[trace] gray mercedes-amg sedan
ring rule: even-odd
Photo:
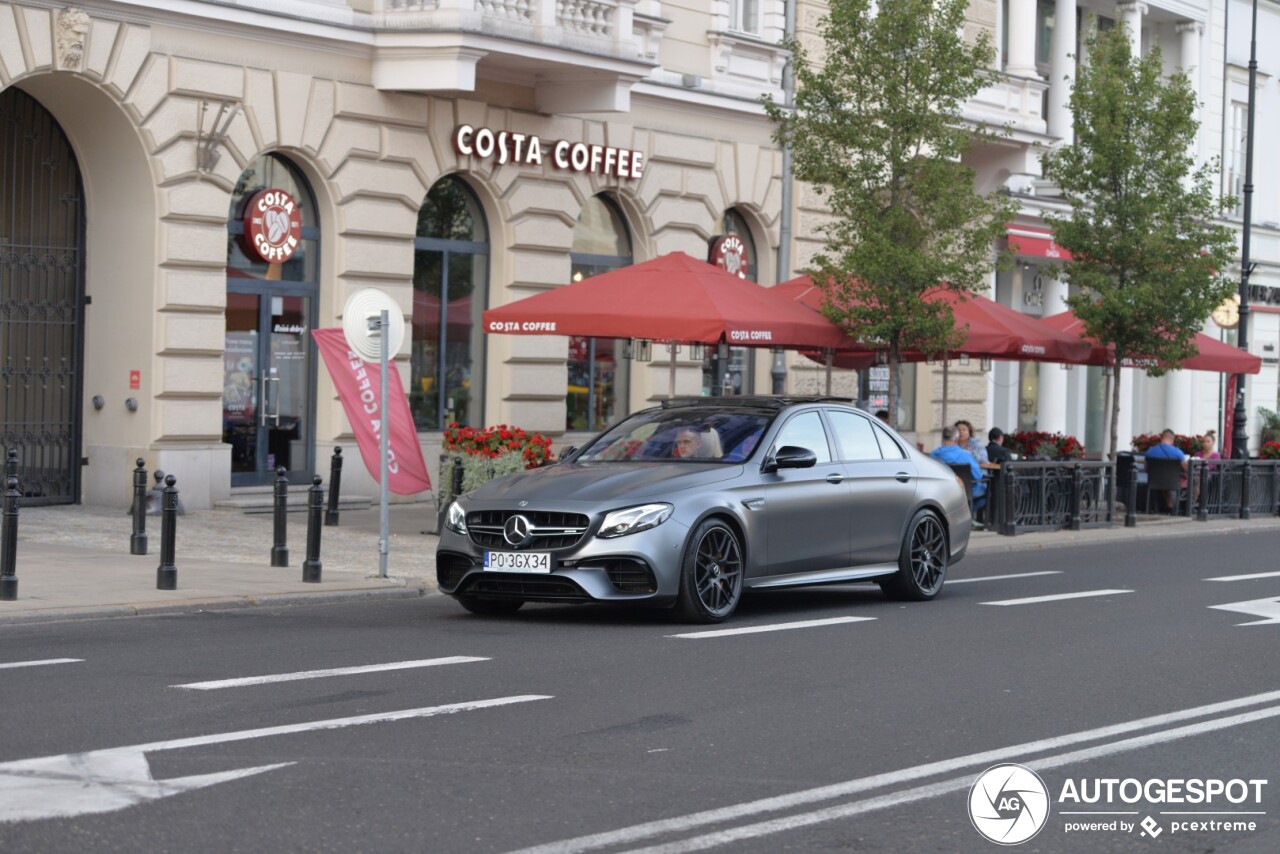
[[[676,399],[629,416],[555,464],[490,481],[449,505],[437,555],[438,586],[473,613],[510,614],[527,601],[642,603],[675,607],[682,617],[697,622],[722,622],[734,612],[744,590],[874,580],[893,598],[927,601],[941,591],[949,565],[964,556],[973,523],[963,486],[950,468],[909,446],[901,437],[847,401],[829,398],[737,397]]]

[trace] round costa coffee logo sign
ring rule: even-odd
[[[282,263],[290,259],[298,247],[301,237],[301,217],[297,201],[289,194],[279,189],[266,189],[253,195],[246,206],[244,216],[244,242],[254,255],[270,263]]]
[[[745,278],[747,274],[747,263],[746,248],[743,240],[736,234],[730,233],[715,238],[710,242],[708,263],[716,265],[741,278]]]
[[[974,783],[970,791],[968,807],[971,820],[976,830],[991,842],[1003,845],[1015,845],[1033,838],[1048,821],[1050,806],[1050,800],[1047,788],[1038,774],[1023,765],[1007,763],[994,766],[983,772]]]

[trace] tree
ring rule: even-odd
[[[1068,282],[1080,290],[1066,300],[1090,336],[1114,349],[1114,365],[1143,364],[1149,376],[1158,376],[1197,353],[1193,339],[1208,316],[1237,286],[1223,275],[1236,250],[1232,230],[1214,222],[1235,200],[1220,197],[1213,187],[1217,161],[1196,166],[1191,149],[1197,130],[1195,93],[1182,71],[1163,78],[1160,51],[1154,47],[1145,58],[1133,59],[1127,30],[1119,25],[1088,42],[1089,62],[1080,65],[1069,103],[1074,116],[1075,142],[1050,151],[1043,159],[1043,173],[1059,187],[1072,212],[1066,216],[1045,216],[1053,228],[1055,241],[1071,253],[1072,260],[1062,265]],[[1120,396],[1118,370],[1112,370],[1108,458],[1115,457]]]
[[[826,244],[807,270],[824,293],[824,312],[857,340],[885,348],[890,370],[890,420],[896,422],[900,353],[912,349],[936,356],[957,345],[963,332],[956,329],[950,306],[923,297],[935,287],[969,293],[984,287],[995,260],[992,241],[1001,236],[1014,209],[1008,197],[975,193],[974,171],[960,161],[971,146],[995,136],[995,129],[965,124],[962,108],[986,83],[994,53],[986,32],[969,45],[962,37],[968,0],[895,0],[889,3],[866,0],[831,0],[829,16],[819,25],[824,54],[821,64],[811,62],[802,43],[790,41],[798,89],[793,110],[764,99],[767,113],[776,124],[774,140],[793,149],[795,178],[808,183],[822,196],[833,218],[821,228]]]

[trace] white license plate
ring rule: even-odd
[[[547,552],[516,552],[486,551],[484,558],[484,569],[490,571],[526,573],[550,573],[552,569],[551,564],[551,555]]]

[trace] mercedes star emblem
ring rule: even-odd
[[[532,524],[528,518],[522,515],[514,515],[507,520],[503,529],[504,538],[509,545],[518,548],[527,544],[531,539]]]

